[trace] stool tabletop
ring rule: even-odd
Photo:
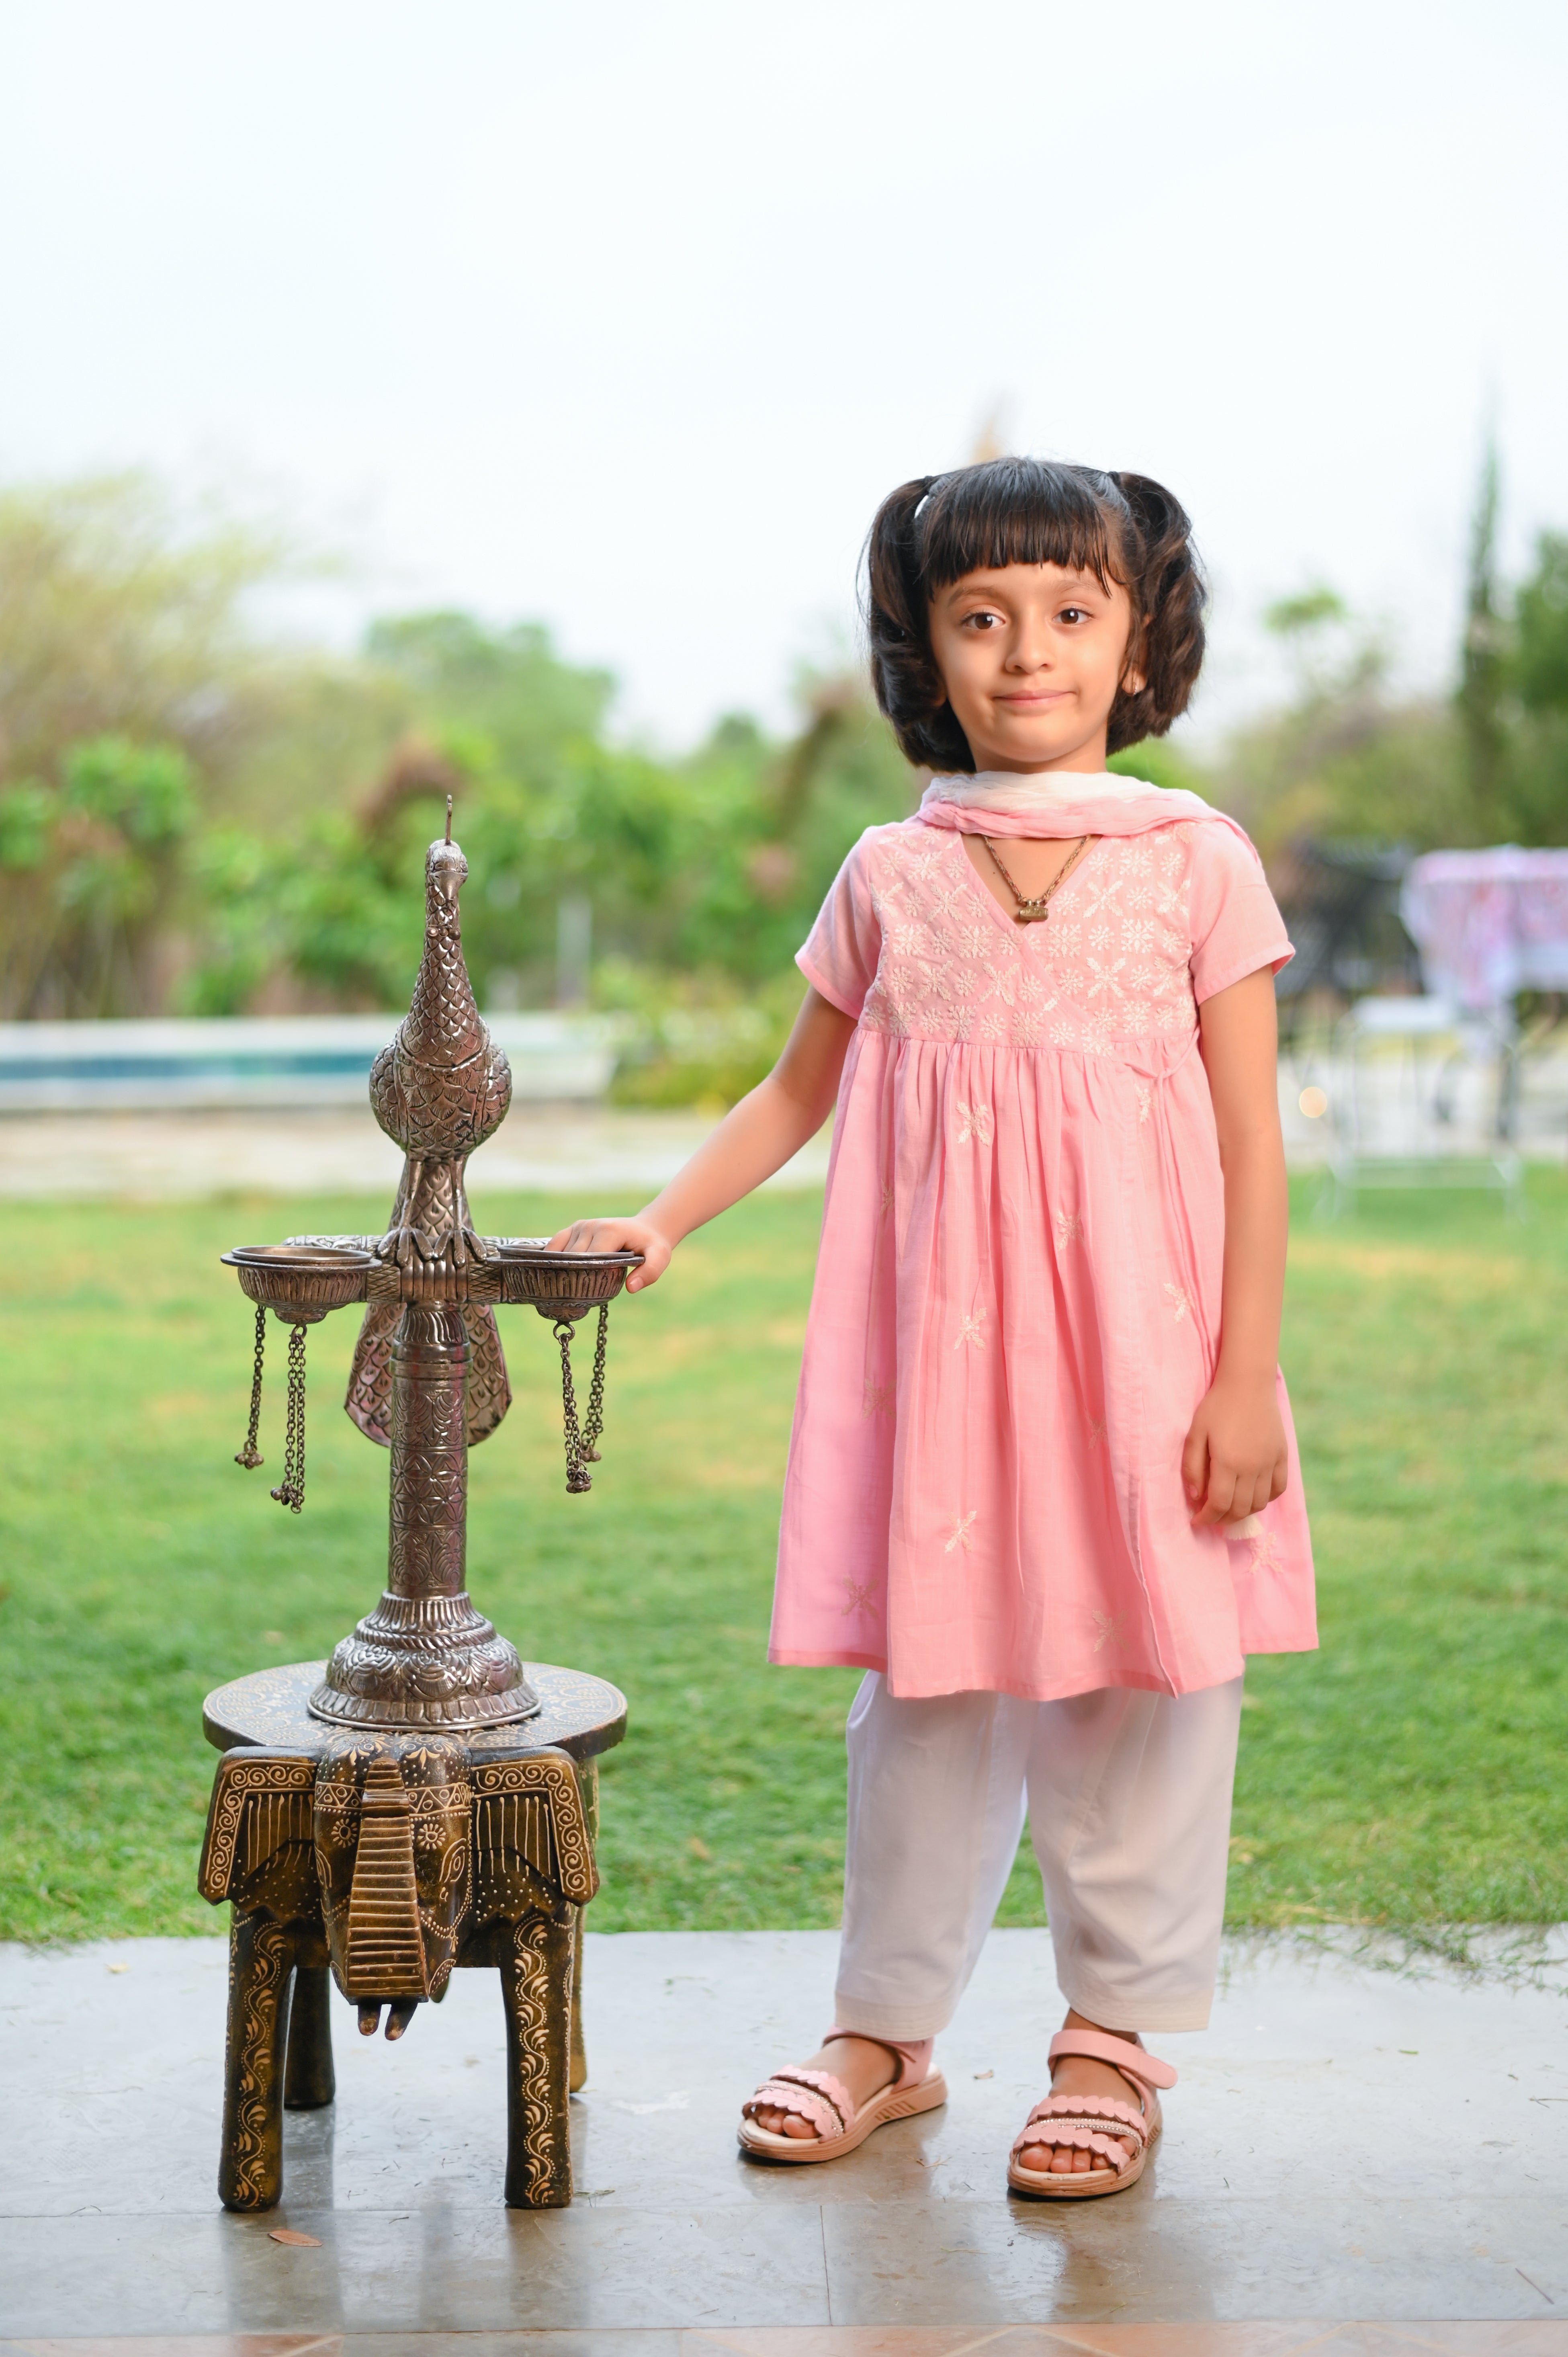
[[[526,1678],[541,1699],[542,1709],[528,1720],[464,1731],[446,1727],[434,1731],[460,1739],[471,1760],[499,1760],[556,1747],[582,1761],[618,1745],[626,1731],[627,1706],[623,1694],[607,1680],[559,1665],[526,1663]],[[266,1669],[224,1684],[208,1695],[203,1706],[203,1733],[214,1747],[224,1751],[239,1746],[261,1746],[319,1757],[329,1740],[345,1731],[309,1716],[307,1698],[323,1679],[326,1663],[318,1661]],[[387,1731],[406,1735],[415,1730],[403,1728]]]

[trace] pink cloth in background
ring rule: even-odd
[[[1431,853],[1413,861],[1402,888],[1401,918],[1420,951],[1427,990],[1468,1008],[1499,1008],[1521,988],[1568,988],[1568,849],[1501,847]]]
[[[883,1669],[897,1696],[986,1689],[1045,1700],[1112,1685],[1180,1694],[1235,1678],[1248,1652],[1306,1650],[1316,1643],[1311,1551],[1293,1434],[1290,1489],[1240,1537],[1192,1531],[1180,1480],[1179,1452],[1212,1373],[1220,1305],[1223,1202],[1214,1119],[1195,1028],[1199,1000],[1291,954],[1282,921],[1245,834],[1202,804],[1172,824],[1170,798],[1129,781],[1075,780],[1026,829],[1036,835],[1101,834],[1055,898],[1048,923],[1016,927],[974,873],[959,835],[975,804],[930,798],[917,819],[868,830],[849,856],[798,962],[820,992],[857,1021],[841,1085],[821,1246],[785,1489],[770,1658]]]

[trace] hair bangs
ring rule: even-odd
[[[1114,582],[1131,586],[1110,517],[1122,523],[1126,503],[1110,478],[1090,479],[1088,470],[1023,457],[1002,457],[938,479],[917,514],[919,575],[928,597],[978,569],[1047,565],[1092,573],[1105,590]]]

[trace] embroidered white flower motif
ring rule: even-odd
[[[892,1402],[892,1385],[886,1383],[879,1383],[868,1376],[863,1382],[863,1417],[868,1417],[889,1411]]]
[[[1091,1422],[1089,1427],[1089,1448],[1092,1451],[1105,1437],[1107,1426],[1107,1420],[1103,1416]]]
[[[1070,1024],[1059,1020],[1050,1026],[1049,1038],[1052,1044],[1070,1048],[1078,1045],[1078,1034]]]
[[[950,1553],[957,1547],[967,1553],[971,1551],[970,1532],[977,1518],[977,1510],[972,1510],[967,1515],[953,1517],[954,1527],[944,1546],[944,1552]]]
[[[1092,1616],[1098,1633],[1092,1651],[1097,1654],[1108,1644],[1120,1644],[1122,1626],[1127,1615],[1124,1609],[1112,1615],[1096,1611]]]
[[[1091,957],[1087,962],[1095,978],[1090,986],[1087,996],[1092,999],[1106,990],[1118,996],[1122,996],[1122,986],[1118,978],[1126,962],[1124,958],[1118,958],[1108,967],[1104,967],[1098,959]]]
[[[1246,1542],[1251,1555],[1250,1569],[1251,1573],[1278,1572],[1283,1568],[1278,1536],[1272,1531],[1263,1531],[1249,1536]]]
[[[961,1125],[958,1142],[961,1146],[974,1138],[982,1145],[988,1146],[993,1142],[993,1123],[991,1108],[976,1103],[973,1106],[958,1100],[955,1107]]]
[[[967,1343],[981,1348],[984,1348],[984,1338],[980,1329],[987,1314],[983,1305],[972,1314],[963,1317],[952,1345],[956,1351]]]
[[[1134,1080],[1134,1087],[1139,1108],[1138,1118],[1140,1125],[1146,1123],[1149,1117],[1152,1104],[1152,1083],[1143,1080]]]
[[[1058,1211],[1056,1215],[1056,1226],[1058,1245],[1063,1248],[1083,1238],[1084,1225],[1081,1214]]]
[[[1185,1289],[1171,1282],[1165,1282],[1162,1289],[1173,1305],[1174,1322],[1180,1323],[1186,1316],[1191,1306],[1188,1295]]]
[[[845,1617],[863,1612],[875,1614],[880,1609],[870,1583],[861,1584],[845,1577],[842,1582],[847,1599],[841,1615]]]

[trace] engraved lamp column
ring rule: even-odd
[[[462,951],[457,899],[468,866],[452,835],[449,801],[446,833],[426,854],[424,944],[409,1014],[372,1066],[369,1093],[378,1122],[406,1157],[388,1230],[382,1236],[309,1236],[225,1254],[259,1313],[250,1432],[239,1462],[255,1466],[264,1322],[268,1310],[291,1326],[289,1434],[284,1483],[272,1494],[298,1512],[304,1494],[304,1329],[340,1306],[366,1302],[345,1405],[353,1422],[391,1453],[388,1579],[380,1602],[336,1648],[307,1705],[314,1719],[354,1729],[477,1731],[533,1717],[542,1708],[516,1650],[473,1605],[466,1587],[467,1451],[496,1431],[511,1401],[492,1304],[528,1304],[553,1322],[562,1355],[569,1491],[586,1490],[602,1415],[606,1309],[639,1255],[552,1254],[539,1239],[481,1238],[475,1233],[464,1185],[467,1157],[498,1128],[510,1103],[510,1069],[478,1012]],[[579,1425],[568,1357],[575,1322],[597,1308],[599,1322],[588,1417]]]
[[[499,1294],[489,1254],[474,1233],[463,1181],[467,1155],[499,1126],[510,1103],[510,1069],[478,1012],[462,952],[457,899],[467,863],[450,835],[450,804],[446,837],[427,853],[425,938],[409,1015],[371,1070],[370,1098],[380,1126],[405,1149],[405,1164],[388,1233],[377,1242],[349,1405],[367,1389],[384,1394],[390,1372],[390,1536],[387,1587],[379,1604],[336,1649],[308,1707],[314,1717],[343,1726],[461,1729],[526,1718],[540,1708],[516,1651],[471,1604],[465,1579],[469,1376],[476,1355],[500,1360],[492,1314],[478,1297]],[[475,1437],[493,1429],[510,1399],[501,1361],[499,1406]],[[372,1413],[358,1418],[379,1439],[385,1421]],[[478,1355],[469,1337],[475,1325],[483,1329]]]

